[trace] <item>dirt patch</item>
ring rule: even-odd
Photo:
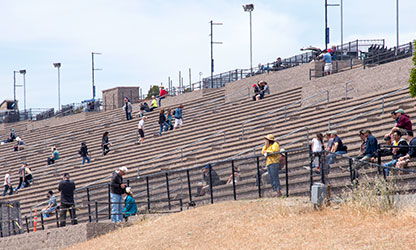
[[[412,210],[407,210],[401,213],[393,214],[364,213],[346,206],[339,206],[318,211],[314,210],[307,199],[262,199],[260,200],[228,202],[220,203],[148,220],[143,220],[132,226],[71,247],[68,249],[414,249],[416,241],[414,237],[416,230],[416,212]]]

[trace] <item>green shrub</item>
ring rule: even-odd
[[[414,65],[414,66],[411,70],[409,81],[409,91],[412,97],[416,97],[416,53],[414,52],[413,58],[412,60]],[[416,50],[416,40],[414,40],[413,44],[415,52]]]

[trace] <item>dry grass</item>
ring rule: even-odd
[[[140,222],[135,225],[71,247],[68,249],[414,249],[416,244],[416,210],[407,210],[402,213],[378,213],[366,212],[346,205],[315,211],[307,200],[291,199],[264,199],[249,201],[227,202],[207,206]]]

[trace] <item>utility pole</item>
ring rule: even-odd
[[[93,98],[91,99],[95,99],[96,94],[95,83],[95,76],[94,74],[95,70],[101,70],[103,69],[98,69],[94,68],[94,55],[101,55],[101,53],[93,52],[91,53],[92,57],[92,84]]]
[[[210,32],[211,42],[211,88],[214,88],[213,81],[214,64],[213,53],[213,45],[216,44],[222,44],[222,42],[214,42],[213,39],[213,26],[216,25],[222,25],[222,23],[214,23],[211,19],[210,23],[211,33]]]

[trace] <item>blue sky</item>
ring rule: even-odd
[[[150,85],[166,83],[169,75],[173,78],[174,85],[178,85],[178,71],[182,70],[185,83],[189,83],[188,68],[192,70],[192,82],[199,81],[199,72],[203,72],[203,77],[208,76],[210,68],[210,19],[224,24],[214,28],[214,40],[224,42],[214,47],[215,73],[241,68],[249,68],[249,14],[243,11],[242,4],[253,3],[255,7],[253,13],[253,65],[270,62],[279,56],[283,58],[298,54],[301,47],[311,45],[324,47],[324,0],[279,0],[247,1],[231,0],[227,1],[211,0],[192,1],[158,0],[151,1],[129,0],[73,0],[69,1],[41,0],[36,1],[24,0],[14,1],[0,0],[0,99],[13,99],[13,70],[26,69],[27,103],[28,108],[58,107],[57,88],[57,71],[51,63],[61,62],[61,103],[66,104],[91,98],[91,51],[100,52],[95,61],[96,67],[104,70],[96,72],[95,80],[99,98],[102,90],[118,86],[140,86],[147,91]],[[344,0],[344,42],[361,39],[385,38],[388,45],[394,46],[396,41],[395,6],[396,0]],[[416,0],[400,0],[400,44],[416,39],[413,13],[416,8]],[[328,22],[331,29],[331,44],[340,44],[340,11],[338,7],[329,7]],[[17,99],[23,108],[23,88],[17,88]],[[17,83],[22,84],[22,75],[17,75]],[[329,3],[339,3],[340,0],[328,0]]]

